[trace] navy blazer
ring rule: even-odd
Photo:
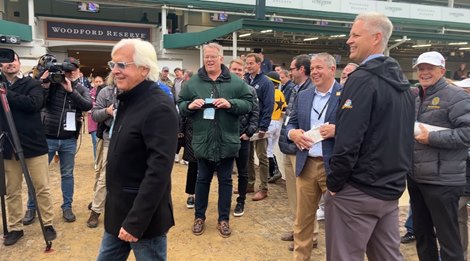
[[[293,129],[301,129],[305,131],[310,130],[311,126],[310,122],[314,96],[316,95],[315,91],[316,87],[299,92],[294,104],[287,127],[287,133]],[[325,116],[325,122],[332,124],[336,124],[336,113],[340,99],[342,87],[339,83],[335,81],[330,97]],[[330,138],[322,141],[322,151],[325,168],[328,174],[330,172],[329,163],[329,159],[333,151],[334,142],[335,138]],[[308,150],[297,150],[296,155],[296,165],[295,169],[296,176],[299,176],[303,169],[308,156]]]

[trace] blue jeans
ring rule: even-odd
[[[74,191],[74,178],[73,174],[76,149],[77,145],[77,141],[74,137],[70,139],[47,139],[48,147],[48,154],[49,164],[57,151],[59,157],[60,163],[61,181],[61,185],[63,200],[63,204],[60,206],[63,210],[72,208],[73,197]],[[36,207],[34,201],[30,198],[28,198],[28,209],[35,209]]]
[[[207,207],[211,181],[215,171],[217,172],[219,187],[218,191],[219,195],[218,202],[218,210],[219,216],[218,221],[228,221],[230,212],[232,192],[232,174],[234,158],[227,158],[217,162],[200,159],[198,161],[198,172],[195,195],[195,217],[205,219],[205,214]]]
[[[97,259],[97,261],[107,261],[111,260],[116,261],[121,260],[126,261],[132,248],[135,257],[137,261],[155,260],[159,260],[163,261],[167,260],[167,236],[165,235],[147,239],[139,239],[136,243],[131,243],[120,240],[117,236],[104,232],[102,241]]]
[[[410,205],[407,218],[404,226],[405,226],[406,229],[408,233],[414,234],[413,225],[413,217],[411,205]]]
[[[93,147],[93,152],[94,160],[96,163],[96,152],[97,140],[96,131],[94,131],[90,133],[92,141]]]

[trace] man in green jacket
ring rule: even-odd
[[[231,175],[233,166],[234,158],[238,156],[240,146],[239,129],[239,116],[249,113],[252,109],[252,95],[247,85],[235,75],[230,73],[228,68],[223,63],[223,49],[219,44],[209,43],[203,47],[204,57],[204,66],[198,70],[197,74],[188,81],[179,94],[178,104],[181,115],[193,119],[193,136],[192,145],[195,156],[198,160],[198,175],[196,184],[195,211],[195,220],[192,231],[196,235],[201,235],[205,228],[205,213],[207,208],[210,185],[214,172],[217,172],[219,187],[219,194],[218,207],[219,213],[217,229],[222,237],[230,237],[231,229],[229,225],[229,219],[232,191],[232,179]]]

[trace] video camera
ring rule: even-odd
[[[11,49],[4,48],[0,48],[0,65],[3,63],[10,63],[14,61],[15,59],[15,54],[13,50]],[[0,88],[4,87],[3,83],[1,81],[0,84]],[[0,76],[1,74],[1,69],[0,71]]]
[[[41,56],[38,65],[39,75],[41,75],[47,70],[49,74],[45,82],[58,83],[65,82],[65,72],[72,71],[76,69],[75,65],[69,62],[65,62],[61,63],[57,62],[57,60],[55,56],[48,54]]]

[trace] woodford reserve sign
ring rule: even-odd
[[[106,24],[84,23],[50,21],[46,21],[46,30],[47,34],[45,38],[49,39],[83,41],[94,41],[117,42],[124,38],[140,38],[149,41],[150,39],[151,27],[124,26],[110,25]]]

